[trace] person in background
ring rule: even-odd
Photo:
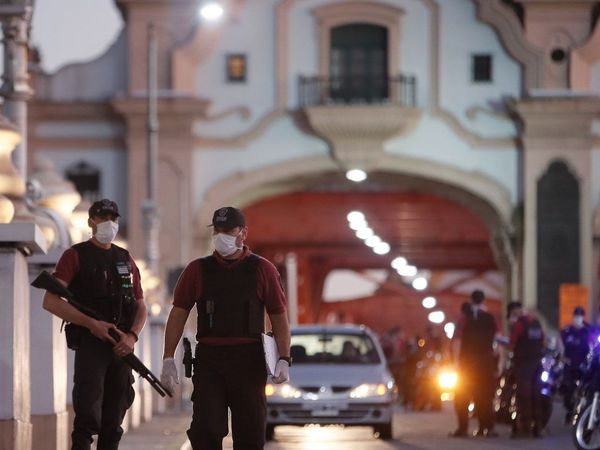
[[[575,390],[577,381],[582,377],[581,366],[586,360],[588,354],[591,348],[592,340],[592,334],[590,326],[585,320],[585,310],[581,307],[576,307],[573,312],[573,319],[571,324],[563,329],[560,334],[564,350],[563,357],[565,363],[561,388],[563,395],[563,401],[566,412],[565,417],[565,423],[571,423],[574,407],[574,401],[573,397]]]
[[[494,428],[494,420],[492,403],[496,385],[497,363],[494,353],[494,339],[499,330],[495,317],[483,309],[482,304],[485,298],[483,291],[479,290],[474,290],[471,295],[471,303],[461,307],[462,314],[453,337],[453,353],[458,371],[459,380],[455,395],[455,409],[458,421],[458,427],[450,436],[455,437],[467,437],[469,414],[468,407],[471,400],[473,400],[480,427],[474,432],[474,436],[493,438],[499,436]]]
[[[513,354],[513,368],[516,386],[517,422],[511,437],[516,438],[541,436],[541,407],[537,393],[540,388],[539,381],[542,368],[541,361],[544,347],[545,337],[541,324],[538,319],[523,309],[522,304],[516,301],[511,301],[507,307],[507,315],[511,325],[509,348]]]

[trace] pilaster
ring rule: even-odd
[[[592,172],[591,153],[594,143],[594,136],[592,130],[592,121],[600,116],[600,98],[568,96],[561,97],[541,96],[513,102],[509,106],[522,121],[523,129],[522,137],[524,206],[524,243],[523,286],[522,299],[527,307],[534,308],[547,299],[540,299],[537,290],[537,281],[540,274],[538,256],[538,206],[537,201],[538,183],[551,164],[556,161],[564,162],[579,182],[579,226],[580,246],[579,251],[580,283],[592,287],[592,279],[596,272],[593,268],[593,240],[591,190]]]
[[[44,252],[46,244],[40,229],[33,223],[0,224],[0,298],[3,311],[0,318],[0,448],[8,450],[31,450],[32,445],[30,371],[29,308],[29,283],[26,256],[38,252]]]

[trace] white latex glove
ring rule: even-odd
[[[160,378],[163,385],[172,392],[174,391],[175,384],[179,384],[179,380],[175,363],[173,358],[166,358],[163,360],[163,364]]]
[[[287,361],[283,360],[278,360],[275,368],[275,372],[272,378],[272,382],[276,384],[280,384],[289,381],[289,366]]]

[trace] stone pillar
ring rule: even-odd
[[[578,97],[574,96],[552,97],[544,97],[540,96],[513,102],[510,107],[522,121],[523,127],[522,140],[524,168],[524,236],[523,285],[522,299],[526,307],[535,308],[548,299],[541,299],[537,290],[538,278],[542,275],[538,258],[538,226],[552,226],[552,224],[538,224],[538,184],[541,178],[548,170],[551,164],[558,161],[566,164],[569,170],[577,179],[579,187],[579,278],[578,282],[592,288],[592,278],[597,273],[592,264],[593,257],[592,253],[593,243],[591,186],[593,166],[591,157],[593,145],[592,121],[600,116],[600,99],[596,97]]]
[[[27,175],[27,102],[32,95],[32,91],[29,85],[28,62],[29,29],[32,10],[31,1],[20,0],[20,1],[3,2],[0,6],[0,19],[2,23],[4,55],[4,66],[3,83],[0,89],[0,93],[4,99],[4,113],[16,126],[22,138],[13,154],[13,160],[21,178],[26,179]]]
[[[139,417],[141,422],[148,422],[152,417],[153,408],[152,401],[152,397],[154,394],[154,390],[150,384],[147,381],[140,379],[138,392],[140,405]],[[158,377],[160,376],[160,372],[154,372],[152,369],[151,331],[149,326],[145,326],[140,335],[136,352],[140,360]]]
[[[150,361],[152,365],[148,366],[157,377],[160,377],[160,373],[162,369],[162,356],[164,344],[164,330],[166,323],[165,315],[161,314],[157,316],[150,316],[147,324],[145,330],[148,334],[151,357]],[[152,408],[155,413],[160,413],[165,412],[167,404],[166,400],[156,393],[152,393],[152,399],[153,401]]]
[[[0,449],[32,450],[32,426],[30,420],[31,401],[29,355],[30,350],[29,339],[29,283],[26,256],[45,251],[45,240],[39,227],[32,223],[0,224],[0,298],[3,312],[0,316]]]
[[[285,263],[286,267],[286,276],[288,311],[290,325],[298,325],[298,268],[296,256],[293,252],[286,255]]]
[[[30,286],[30,315],[31,325],[30,330],[31,352],[31,422],[34,428],[32,443],[35,450],[60,450],[67,449],[69,445],[70,424],[67,408],[67,358],[68,352],[64,335],[60,332],[62,320],[42,308],[42,302],[45,291]],[[46,255],[34,255],[29,262],[29,275],[32,282],[44,269],[51,273],[63,250],[54,248]]]

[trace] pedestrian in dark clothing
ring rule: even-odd
[[[508,317],[512,325],[509,346],[513,353],[512,360],[516,386],[517,418],[516,426],[513,430],[512,437],[540,437],[542,428],[540,396],[540,378],[542,369],[541,362],[545,338],[541,324],[534,316],[523,310],[521,302],[510,302],[508,306]]]
[[[473,399],[475,406],[475,411],[479,421],[479,428],[475,431],[474,436],[493,437],[499,436],[494,430],[493,399],[496,383],[497,365],[493,346],[495,337],[498,332],[497,322],[493,316],[482,309],[482,303],[485,297],[481,290],[475,290],[471,295],[471,304],[463,305],[461,309],[462,315],[458,323],[453,339],[453,350],[459,376],[459,380],[455,394],[455,408],[458,420],[458,427],[451,435],[455,437],[464,437],[468,436],[469,404]]]
[[[75,351],[73,399],[74,419],[72,438],[72,450],[89,450],[93,441],[92,436],[98,434],[97,450],[117,450],[123,431],[121,424],[127,410],[134,400],[133,379],[130,367],[120,358],[132,352],[147,315],[143,297],[139,272],[133,259],[125,249],[112,244],[118,230],[119,211],[116,203],[105,198],[94,203],[89,210],[88,224],[91,228],[93,236],[90,240],[75,245],[64,252],[57,264],[54,274],[58,281],[72,291],[79,303],[96,312],[104,320],[98,320],[86,315],[56,295],[49,292],[45,294],[43,304],[46,309],[70,324],[65,327],[68,347]],[[109,329],[115,330],[120,339],[118,343],[109,335]]]
[[[561,388],[563,395],[563,401],[566,412],[565,419],[565,423],[570,423],[571,421],[574,409],[574,400],[573,398],[577,381],[581,378],[582,374],[581,365],[585,362],[591,347],[592,339],[592,335],[590,326],[585,320],[585,310],[581,307],[575,307],[573,314],[573,319],[572,324],[561,330],[561,338],[564,349],[564,363],[563,380]]]
[[[267,374],[260,334],[265,331],[264,315],[265,309],[269,316],[280,357],[271,380],[277,384],[289,381],[290,353],[290,336],[285,297],[279,274],[274,265],[264,258],[252,253],[244,244],[248,231],[243,213],[238,208],[224,207],[215,211],[212,219],[214,254],[192,261],[182,273],[175,287],[173,305],[167,321],[161,380],[170,389],[179,381],[173,357],[191,309],[196,306],[198,316],[193,380],[194,390],[192,395],[193,407],[192,423],[187,433],[193,450],[222,450],[222,439],[228,434],[228,409],[231,410],[233,445],[236,450],[263,450],[266,437],[266,403],[265,390]]]

